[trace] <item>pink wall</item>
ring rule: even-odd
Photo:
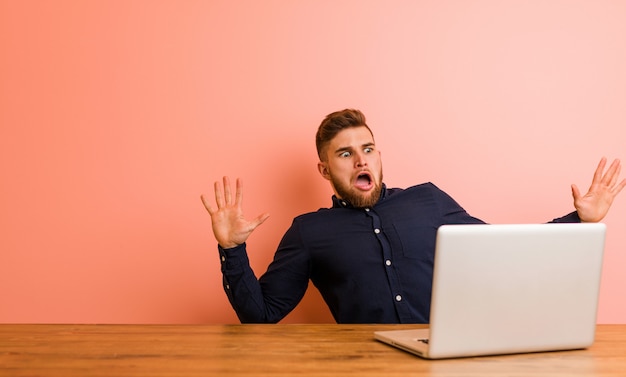
[[[292,1],[0,1],[0,322],[203,323],[238,322],[222,291],[216,247],[199,194],[212,194],[212,182],[226,174],[245,178],[245,210],[250,218],[266,210],[273,215],[249,240],[252,263],[259,274],[264,271],[279,240],[295,215],[329,205],[331,190],[316,171],[313,134],[326,113],[350,106],[364,110],[383,153],[386,184],[402,187],[431,180],[456,198],[469,212],[490,222],[543,222],[573,210],[569,186],[573,182],[586,189],[600,156],[626,158],[626,2],[616,1]],[[626,323],[626,231],[626,196],[623,192],[606,219],[608,233],[599,322]],[[326,322],[332,320],[316,292],[311,289],[303,303],[285,322]]]

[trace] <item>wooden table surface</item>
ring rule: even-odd
[[[233,376],[468,376],[626,376],[626,325],[601,325],[597,327],[596,342],[590,349],[582,350],[428,361],[373,340],[374,330],[412,328],[417,326],[397,325],[89,325],[26,325],[0,324],[0,376],[198,376],[228,375]]]

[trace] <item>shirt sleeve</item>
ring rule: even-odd
[[[303,297],[308,286],[309,276],[309,258],[300,245],[297,228],[293,225],[285,235],[266,273],[261,278],[257,279],[250,265],[245,244],[229,249],[224,249],[218,246],[220,256],[224,290],[241,323],[277,323],[293,310]]]
[[[580,223],[581,221],[576,211],[574,211],[562,217],[556,218],[549,222],[550,223]]]
[[[435,194],[438,198],[437,202],[441,213],[442,219],[444,219],[443,223],[448,224],[466,224],[483,223],[485,222],[468,214],[456,201],[443,191],[433,185]],[[548,223],[579,223],[580,219],[577,212],[575,211],[564,216],[556,218]]]

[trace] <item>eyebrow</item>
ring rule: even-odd
[[[349,151],[353,149],[353,147],[349,146],[345,146],[347,147],[341,147],[336,150],[335,151],[336,154],[339,153],[346,151]],[[371,142],[367,142],[369,143],[362,144],[361,147],[363,148],[375,146],[375,143]]]

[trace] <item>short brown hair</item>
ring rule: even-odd
[[[371,130],[367,125],[365,116],[361,111],[354,109],[344,109],[346,110],[337,111],[327,115],[318,128],[316,135],[316,145],[318,156],[322,162],[323,160],[324,150],[333,138],[341,131],[348,128],[364,126],[373,134]]]

